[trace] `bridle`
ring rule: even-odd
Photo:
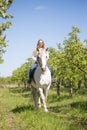
[[[43,63],[42,63],[42,60],[40,56],[41,56],[40,52],[38,50],[37,61],[39,66],[39,65],[42,71],[42,72],[45,72],[46,71],[47,64],[43,67]],[[46,61],[48,57],[47,56],[46,54],[44,54],[46,56],[45,58]],[[46,62],[47,62],[47,61]]]

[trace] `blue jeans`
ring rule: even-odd
[[[39,64],[35,63],[30,67],[28,75],[29,79],[32,79],[33,77],[34,72],[38,65]]]

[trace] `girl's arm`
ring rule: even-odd
[[[32,55],[32,58],[36,63],[37,59],[37,51],[35,49]]]

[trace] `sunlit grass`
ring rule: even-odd
[[[30,91],[24,88],[12,88],[8,89],[4,88],[5,89],[0,89],[0,130],[41,130],[86,130],[87,128],[87,97],[84,93],[84,95],[78,94],[74,94],[72,98],[71,99],[68,95],[68,93],[61,93],[61,95],[59,97],[56,93],[55,89],[51,89],[48,96],[48,100],[47,105],[49,112],[47,113],[44,112],[42,108],[38,110],[35,110],[33,104],[32,100],[30,98]]]

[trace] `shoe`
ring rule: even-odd
[[[30,84],[31,83],[31,79],[28,79],[28,83]]]

